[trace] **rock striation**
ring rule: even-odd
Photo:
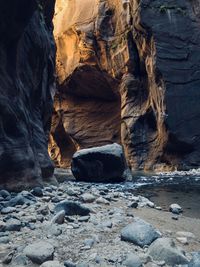
[[[53,97],[55,88],[54,83],[55,48],[52,30],[52,21],[54,10],[54,0],[47,1],[25,0],[9,0],[0,2],[1,17],[0,18],[0,120],[0,183],[3,188],[8,188],[14,190],[18,190],[22,188],[42,184],[44,180],[49,180],[53,174],[54,166],[49,157],[47,150],[48,137],[53,103]]]
[[[199,166],[200,152],[200,122],[199,115],[200,83],[199,72],[200,66],[199,27],[200,11],[199,2],[182,0],[178,2],[174,0],[161,1],[139,0],[91,0],[83,1],[79,0],[69,1],[57,0],[54,21],[55,28],[54,33],[57,45],[57,65],[58,89],[55,100],[49,149],[51,156],[58,166],[65,167],[69,166],[73,153],[79,149],[108,144],[115,142],[121,143],[124,147],[127,160],[132,170],[158,170],[189,169]]]

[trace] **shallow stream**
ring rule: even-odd
[[[192,170],[187,172],[161,173],[156,175],[150,176],[136,176],[135,185],[135,189],[133,188],[137,193],[144,196],[148,198],[158,206],[162,207],[162,209],[168,211],[170,204],[175,203],[179,204],[183,209],[183,215],[186,216],[200,219],[200,169],[196,170]]]

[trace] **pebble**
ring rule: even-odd
[[[56,205],[54,210],[56,213],[62,210],[66,211],[65,212],[65,215],[70,216],[76,215],[85,216],[89,215],[90,211],[90,209],[82,205],[78,202],[71,201],[65,200],[63,201],[62,201]]]
[[[161,212],[162,208],[163,207],[158,206],[155,207],[156,210],[160,210]]]
[[[109,221],[102,221],[104,222],[100,223],[100,227],[111,228],[113,227],[113,225],[112,221],[108,220]]]
[[[193,233],[184,231],[178,231],[177,233],[176,231],[176,236],[182,237],[186,237],[188,239],[195,239],[195,235]]]
[[[52,218],[51,223],[62,224],[64,223],[65,217],[65,212],[66,211],[62,210],[59,212]]]
[[[182,244],[187,245],[188,244],[188,240],[187,237],[176,237],[176,240],[180,242]]]
[[[0,237],[0,244],[7,244],[11,241],[9,237],[7,236],[3,236],[5,237]]]
[[[139,257],[135,254],[131,253],[132,254],[129,254],[127,258],[123,263],[124,266],[129,267],[141,267],[143,266],[142,262]]]
[[[0,196],[4,199],[6,199],[11,198],[11,195],[8,191],[4,190],[0,190]]]
[[[128,204],[128,207],[131,208],[137,208],[138,206],[138,202],[132,202]]]
[[[86,203],[91,203],[95,201],[96,199],[97,198],[93,195],[88,193],[86,193],[81,196],[81,200]]]
[[[179,216],[174,214],[174,216],[173,214],[171,218],[174,220],[178,220],[179,218]]]
[[[31,192],[34,196],[41,197],[43,197],[43,191],[41,187],[36,187],[32,189]]]
[[[84,246],[86,246],[90,248],[94,245],[95,241],[94,239],[88,239],[84,240]]]
[[[48,261],[39,266],[42,267],[63,267],[65,266],[58,261]]]
[[[98,197],[100,198],[97,198],[96,202],[97,204],[101,204],[110,205],[110,202],[104,198],[102,197]]]
[[[14,258],[13,256],[12,262],[13,266],[17,266],[15,267],[22,266],[28,266],[29,262],[29,260],[26,256],[22,254],[20,254],[16,255]]]
[[[20,231],[22,226],[22,225],[21,221],[17,219],[12,218],[8,220],[7,220],[5,228],[6,231]]]
[[[147,206],[151,208],[155,208],[155,204],[153,202],[149,201],[147,202]]]
[[[166,265],[165,261],[155,261],[153,262],[159,266],[165,266]]]
[[[64,264],[65,267],[76,267],[76,264],[70,261],[65,261]]]
[[[2,259],[2,263],[7,264],[9,264],[12,260],[13,256],[15,252],[13,251],[11,252]]]
[[[78,218],[78,221],[81,222],[88,222],[90,218],[90,216],[82,216]]]
[[[174,214],[179,214],[183,212],[182,207],[181,209],[181,205],[180,207],[179,205],[175,203],[176,204],[171,204],[169,208],[169,212],[170,211]]]
[[[38,214],[42,214],[44,216],[48,215],[50,212],[49,207],[46,205],[44,205],[44,206],[38,209],[37,212]]]

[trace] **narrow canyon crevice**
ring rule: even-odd
[[[123,1],[119,0],[111,1],[77,1],[57,1],[54,22],[54,31],[57,47],[57,63],[58,89],[55,102],[50,145],[50,152],[57,165],[63,167],[69,166],[73,152],[81,148],[96,146],[112,142],[117,142],[123,145],[128,164],[133,170],[167,171],[177,169],[188,169],[199,166],[199,127],[195,121],[199,119],[198,105],[196,101],[199,97],[199,80],[197,76],[199,65],[198,47],[199,29],[198,25],[199,3],[195,2],[191,5],[184,0],[178,4],[174,1],[166,1],[164,6],[161,0],[153,1]],[[62,143],[58,138],[58,134],[62,130]],[[192,131],[187,130],[190,126]],[[189,109],[192,104],[193,108]],[[186,29],[190,28],[190,32]]]

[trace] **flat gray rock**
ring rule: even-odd
[[[17,219],[12,218],[10,219],[6,222],[6,225],[5,230],[8,231],[20,231],[22,226],[21,221]]]
[[[60,261],[48,261],[39,266],[42,267],[64,267],[64,265],[60,263],[58,262]]]
[[[78,202],[71,201],[66,200],[59,202],[55,207],[55,212],[57,213],[64,210],[65,211],[65,215],[70,216],[76,215],[85,216],[89,215],[90,211],[91,210],[83,205],[82,205]]]
[[[159,238],[153,242],[149,248],[148,253],[155,261],[165,261],[167,265],[174,266],[180,264],[188,264],[189,261],[188,260],[181,249],[176,246],[174,242],[171,238]]]
[[[8,207],[4,208],[1,210],[1,214],[8,214],[16,211],[16,208],[14,207]]]
[[[49,243],[45,241],[37,241],[32,244],[27,246],[24,250],[24,254],[34,263],[41,264],[47,261],[52,260],[53,260],[54,251],[54,247]]]
[[[145,245],[149,245],[156,239],[162,236],[161,235],[151,224],[150,224],[141,219],[136,217],[133,222],[122,229],[121,234],[121,240],[130,242],[141,247],[144,247]]]
[[[4,237],[0,237],[0,244],[7,244],[11,241],[9,237],[7,236],[2,236]]]
[[[127,259],[123,262],[123,266],[130,267],[140,267],[144,266],[142,264],[142,262],[139,257],[135,254],[132,253],[128,255]]]
[[[67,261],[64,262],[64,266],[67,267],[76,267],[76,264],[72,262],[67,260]]]
[[[93,195],[89,193],[85,193],[81,196],[81,200],[86,203],[91,203],[95,201],[96,199],[97,198]]]

